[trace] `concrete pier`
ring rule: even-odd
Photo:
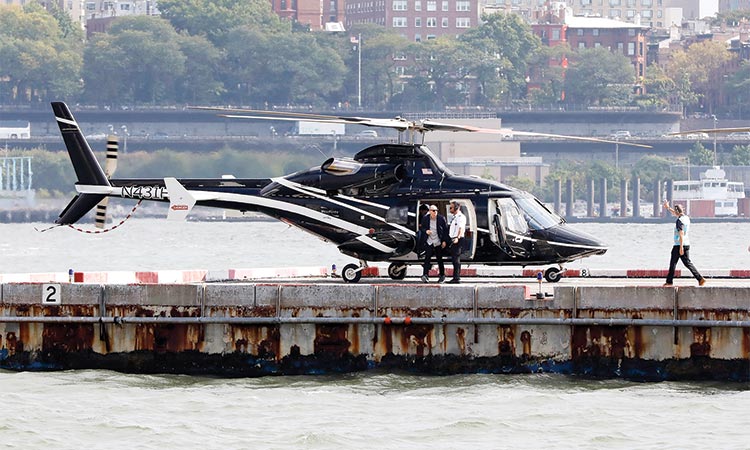
[[[4,283],[0,295],[0,368],[18,370],[109,369],[138,373],[176,373],[237,376],[340,373],[378,368],[436,374],[473,373],[557,373],[606,378],[617,377],[638,380],[750,380],[750,287],[731,287],[557,286],[539,299],[527,283],[449,285],[405,283],[340,284],[296,281],[288,282],[138,284]]]

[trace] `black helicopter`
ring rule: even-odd
[[[447,215],[449,201],[458,201],[467,219],[466,246],[461,259],[470,264],[499,265],[559,265],[546,269],[545,278],[552,282],[559,281],[563,263],[607,252],[607,246],[596,238],[572,228],[531,194],[494,181],[454,174],[423,143],[413,143],[415,134],[437,130],[506,133],[510,130],[485,129],[427,121],[412,122],[402,119],[376,119],[321,116],[313,114],[285,114],[286,119],[277,114],[247,110],[224,110],[226,117],[337,122],[394,128],[410,135],[410,143],[387,143],[369,146],[351,158],[330,158],[320,166],[276,178],[264,179],[221,178],[217,179],[110,179],[101,168],[67,105],[54,101],[52,108],[77,176],[77,195],[61,213],[55,224],[66,225],[75,223],[99,203],[109,197],[169,202],[168,219],[182,219],[197,205],[241,211],[257,211],[307,231],[337,245],[340,251],[361,261],[361,265],[349,264],[341,271],[345,282],[357,282],[368,261],[389,261],[388,275],[394,280],[405,278],[407,265],[423,263],[417,249],[418,216],[421,204],[435,204]],[[556,135],[511,131],[515,134],[560,137]]]

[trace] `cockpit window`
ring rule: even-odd
[[[558,216],[550,211],[534,197],[518,197],[513,199],[526,217],[529,227],[536,230],[541,230],[553,227],[562,223],[562,219]]]

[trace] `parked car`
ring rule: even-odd
[[[707,133],[702,132],[698,132],[694,133],[685,134],[683,139],[691,139],[695,140],[704,139],[708,139],[709,135]]]
[[[746,139],[750,139],[750,131],[745,131],[741,132],[733,132],[728,135],[727,138],[732,139],[741,139],[745,140]]]
[[[614,140],[621,139],[627,139],[631,138],[631,134],[629,131],[625,130],[619,130],[609,136],[611,140],[612,139],[616,139]]]
[[[355,139],[358,139],[377,138],[378,136],[377,132],[374,130],[364,130],[357,132],[355,135]]]

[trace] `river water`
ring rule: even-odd
[[[319,449],[342,448],[508,449],[523,448],[675,448],[750,449],[748,437],[750,393],[748,384],[720,383],[635,383],[619,380],[594,381],[555,375],[463,375],[443,377],[379,373],[354,374],[342,376],[272,377],[257,379],[227,379],[164,375],[129,375],[106,371],[75,371],[40,373],[0,371],[0,386],[5,414],[0,423],[0,446],[7,448],[105,448],[109,449],[220,448]],[[339,254],[335,247],[277,222],[193,222],[181,223],[135,218],[114,231],[98,235],[83,234],[64,227],[39,234],[30,224],[0,225],[0,273],[96,270],[216,269],[264,267],[342,265],[351,260]],[[671,246],[672,223],[653,224],[579,224],[573,226],[602,238],[611,246],[607,254],[586,259],[569,267],[608,268],[666,268]],[[691,256],[699,269],[731,269],[750,266],[748,225],[735,223],[693,224]]]

